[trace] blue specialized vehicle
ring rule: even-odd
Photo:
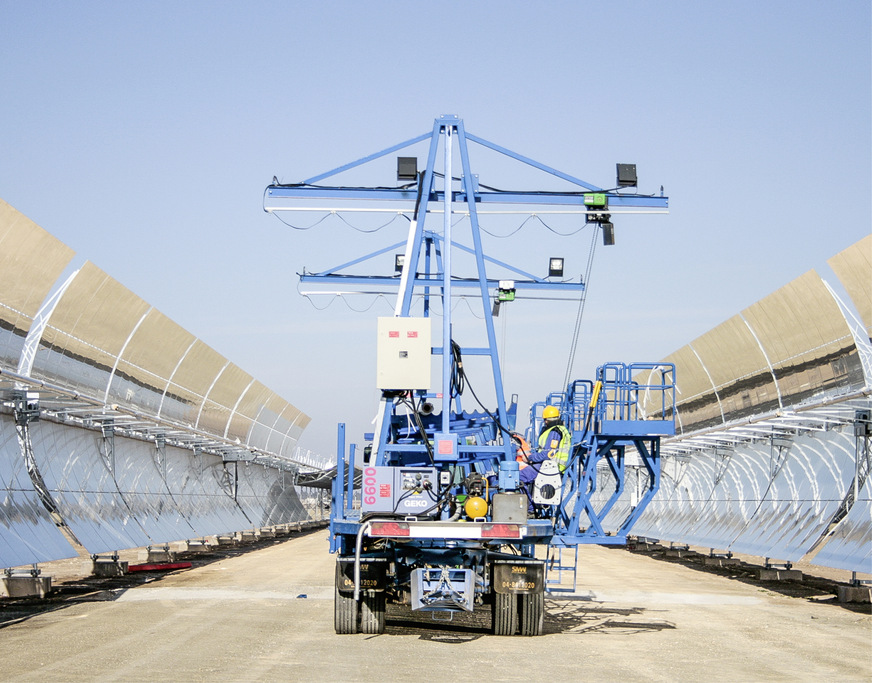
[[[535,442],[546,410],[559,414],[571,437],[559,462],[547,458],[535,465],[517,460],[524,437],[516,432],[517,398],[505,399],[494,319],[503,304],[548,291],[582,296],[585,282],[561,280],[559,265],[542,277],[484,254],[479,217],[491,205],[507,205],[533,212],[549,206],[573,214],[602,233],[605,244],[613,243],[612,214],[666,210],[668,198],[636,193],[635,165],[618,164],[616,189],[603,189],[466,132],[462,119],[447,115],[436,119],[430,132],[294,185],[274,182],[265,190],[264,209],[269,212],[297,210],[352,211],[358,202],[369,202],[364,210],[403,213],[410,219],[407,239],[331,269],[301,275],[301,281],[396,293],[394,316],[378,318],[377,384],[381,396],[374,429],[361,453],[356,443],[346,444],[345,425],[339,424],[337,473],[332,488],[330,551],[338,554],[335,577],[335,629],[337,633],[382,633],[388,601],[442,617],[490,604],[495,635],[540,635],[545,618],[546,548],[572,548],[584,543],[621,545],[660,485],[660,436],[674,434],[674,365],[646,363],[602,365],[593,380],[577,380],[531,408],[527,440]],[[506,191],[487,186],[471,171],[470,142],[560,179],[569,190]],[[423,171],[414,157],[397,157],[397,185],[339,186],[322,181],[430,140]],[[453,336],[451,300],[455,290],[480,299],[487,345],[466,346]],[[463,359],[477,356],[490,360],[494,405],[484,406],[471,387]],[[395,274],[363,275],[346,272],[373,257],[398,251]],[[463,276],[451,269],[453,252],[472,257],[474,273]],[[472,245],[464,245],[451,234],[457,218],[468,219]],[[622,496],[630,468],[637,482],[632,496]],[[461,401],[471,393],[478,409],[465,410]],[[454,152],[459,152],[460,178],[453,177]],[[520,475],[524,467],[534,467],[534,477]],[[443,155],[440,173],[436,162],[440,146]]]

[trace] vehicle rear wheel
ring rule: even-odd
[[[381,591],[367,591],[362,594],[360,609],[360,624],[361,632],[367,634],[382,634],[385,630],[385,620],[386,602],[385,593]]]
[[[353,593],[344,592],[340,591],[339,586],[342,579],[338,563],[337,564],[335,581],[334,604],[334,626],[336,634],[353,634],[358,632],[358,605],[353,596]]]
[[[494,593],[494,600],[492,609],[493,621],[493,631],[494,635],[505,635],[509,636],[513,635],[517,629],[518,610],[517,603],[517,596],[513,594]]]
[[[524,636],[537,636],[542,634],[544,623],[544,592],[537,592],[529,594],[523,594],[519,596],[519,626],[520,634]]]

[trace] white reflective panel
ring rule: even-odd
[[[61,515],[78,539],[91,554],[100,554],[126,548],[150,545],[152,541],[138,523],[115,486],[114,480],[100,451],[102,437],[100,431],[93,431],[41,421],[30,426],[35,459],[47,486]]]
[[[239,463],[240,480],[238,489],[237,500],[255,527],[261,527],[308,520],[309,516],[300,499],[296,489],[293,485],[293,473],[280,471],[253,463]]]
[[[227,431],[232,412],[251,383],[253,378],[232,363],[225,366],[212,385],[205,400],[197,422],[197,428],[213,434],[223,435]]]
[[[735,316],[693,342],[692,346],[698,355],[713,383],[726,421],[734,420],[752,415],[764,413],[779,408],[777,387],[763,351],[741,316]]]
[[[821,396],[824,392],[843,394],[866,385],[852,333],[838,305],[817,274],[810,271],[745,310],[743,316],[759,339],[775,372],[783,406],[795,405],[813,396]]]
[[[87,262],[74,279],[55,307],[41,341],[32,372],[33,376],[72,388],[92,396],[103,397],[118,356],[129,336],[150,306],[94,265]]]
[[[219,458],[203,454],[195,454],[189,450],[167,445],[165,452],[166,481],[176,506],[194,530],[194,538],[229,533],[252,527],[251,522],[233,499],[233,477],[228,468],[233,468],[233,463],[223,463]]]
[[[702,427],[723,424],[723,419],[719,403],[713,389],[713,384],[699,360],[692,347],[688,345],[673,353],[664,360],[675,364],[676,368],[675,378],[676,386],[676,432],[685,433]]]
[[[765,493],[770,476],[757,452],[747,449],[738,449],[711,456],[714,469],[714,486],[711,494],[705,505],[705,510],[696,523],[694,530],[694,543],[703,546],[723,548],[728,547],[732,539],[746,528],[753,519],[760,504],[761,496]]]
[[[869,336],[872,337],[872,235],[868,235],[863,239],[829,259],[828,263],[844,286],[857,310]]]
[[[853,433],[843,428],[813,435],[803,435],[796,438],[758,511],[743,533],[733,541],[731,548],[736,551],[794,561],[799,560],[811,547],[827,527],[844,499],[853,478]]]
[[[114,439],[114,463],[115,483],[127,508],[152,541],[158,544],[189,539],[197,534],[181,513],[160,472],[155,443],[133,440],[116,435]]]
[[[872,574],[872,479],[867,478],[855,502],[844,519],[839,524],[829,539],[813,559],[814,564],[868,574]]]
[[[707,504],[711,497],[714,486],[716,460],[710,454],[699,454],[687,459],[667,458],[661,465],[661,488],[633,529],[633,533],[647,537],[691,543],[700,536],[695,529],[703,522],[707,513]]]
[[[20,450],[15,426],[10,416],[2,415],[0,419],[0,498],[0,568],[12,567],[67,558],[76,557],[77,553],[61,533],[36,494],[25,466],[25,462]]]
[[[193,336],[155,309],[151,309],[130,338],[118,363],[109,392],[109,402],[128,406],[145,412],[150,415],[158,415],[172,373],[195,340]]]
[[[126,407],[223,438],[228,438],[287,457],[291,455],[308,418],[296,408],[261,385],[253,386],[251,377],[201,341],[195,338],[92,264],[85,264],[61,298],[43,335],[33,369],[33,376]],[[2,314],[0,310],[0,345],[4,344]]]
[[[796,561],[809,551],[827,527],[844,499],[854,475],[854,437],[850,425],[828,430],[798,435],[789,440],[751,442],[715,452],[701,452],[682,462],[676,457],[664,458],[661,491],[633,530],[638,535],[792,561]]]
[[[74,255],[73,251],[4,201],[0,200],[0,365],[13,369],[17,368],[22,345],[33,318],[52,287]]]

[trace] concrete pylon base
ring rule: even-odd
[[[140,552],[140,560],[147,564],[173,562],[175,559],[175,553],[169,551],[164,549],[148,549],[144,554]]]
[[[128,571],[129,563],[126,561],[96,560],[91,562],[91,575],[98,577],[116,577],[125,575]]]
[[[37,597],[44,598],[47,594],[51,592],[51,577],[45,576],[13,576],[0,578],[0,595],[12,598]]]
[[[803,573],[799,570],[789,569],[766,569],[764,568],[759,570],[758,579],[762,581],[783,581],[787,580],[800,582],[803,581]]]
[[[872,586],[838,586],[838,601],[844,603],[872,603]]]

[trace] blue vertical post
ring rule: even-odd
[[[442,377],[442,432],[448,434],[450,424],[451,389],[450,384],[450,367],[452,358],[451,347],[451,221],[452,195],[452,124],[446,123],[444,127],[445,136],[444,145],[444,205],[443,244],[444,248],[443,259],[444,268],[443,273],[443,304]]]
[[[508,424],[505,406],[505,397],[497,348],[498,348],[493,320],[492,309],[488,304],[490,300],[488,289],[486,271],[475,202],[473,177],[469,161],[465,130],[462,121],[458,125],[458,140],[464,181],[464,188],[466,196],[480,286],[480,292],[483,308],[483,314],[488,338],[498,416],[501,424]],[[512,448],[511,441],[506,438],[507,456],[510,460],[512,456]]]
[[[347,485],[344,509],[347,510],[352,510],[354,498],[353,494],[355,475],[355,466],[356,444],[352,443],[349,446],[349,458],[347,470]]]
[[[332,514],[344,518],[344,511],[345,507],[344,496],[344,486],[346,469],[345,466],[345,431],[346,427],[345,423],[338,423],[338,430],[337,453],[337,466],[336,479],[334,480],[333,491]]]

